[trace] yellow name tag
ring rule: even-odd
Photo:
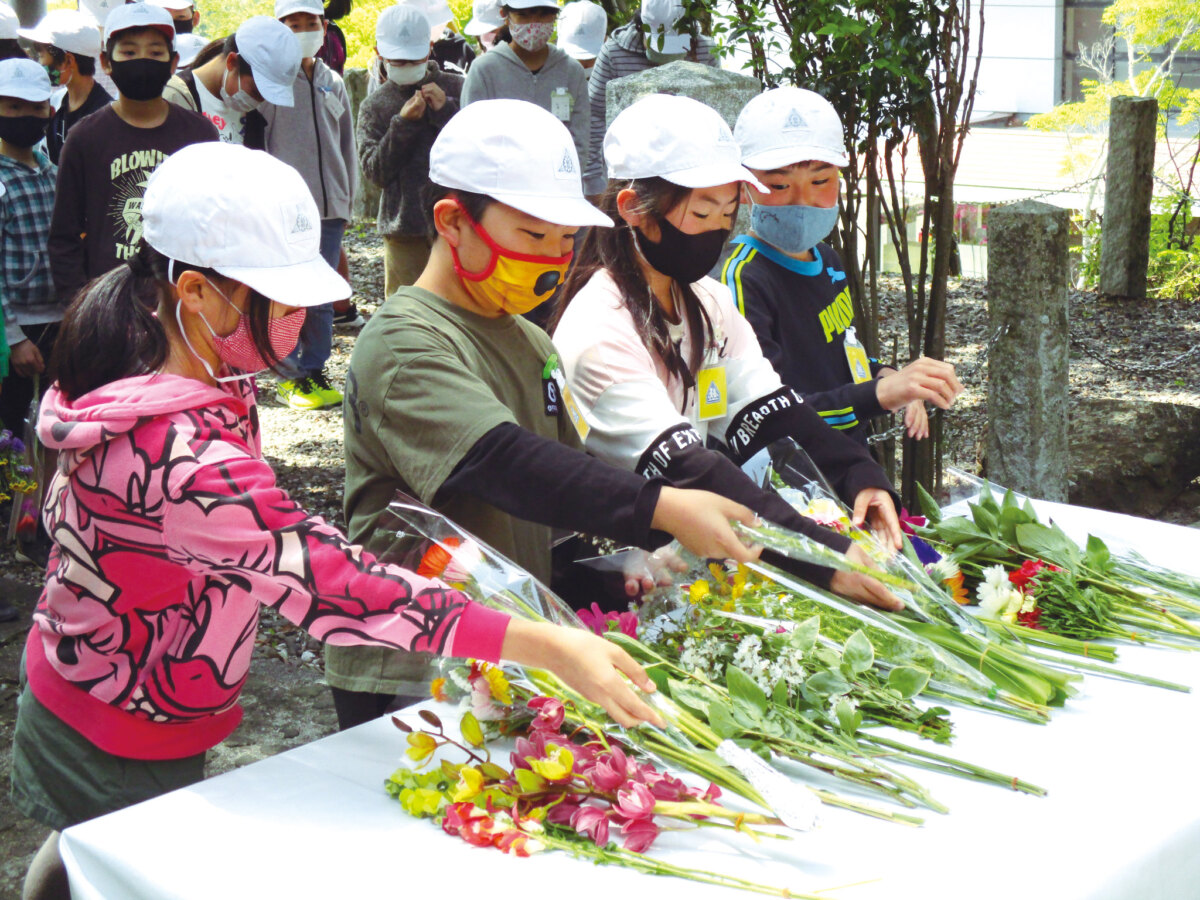
[[[585,442],[590,431],[590,427],[585,418],[562,374],[561,369],[556,368],[552,376],[562,398],[563,405],[579,437],[581,442]]]
[[[872,380],[869,361],[865,348],[860,345],[853,345],[846,343],[844,348],[851,374],[855,383],[862,383]]]
[[[724,366],[702,368],[697,375],[698,409],[698,419],[704,421],[725,417],[728,409],[726,370]]]

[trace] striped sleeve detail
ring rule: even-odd
[[[832,427],[839,430],[846,430],[854,427],[859,423],[852,407],[847,407],[842,409],[818,411],[823,420]]]
[[[758,254],[757,249],[748,244],[742,244],[737,251],[727,260],[722,273],[722,279],[730,291],[734,299],[740,315],[745,316],[744,294],[741,279],[741,271],[746,264]]]

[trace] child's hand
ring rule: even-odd
[[[929,437],[929,418],[922,400],[912,400],[905,409],[904,423],[909,437],[916,440],[921,440]]]
[[[856,495],[852,517],[853,524],[858,527],[863,527],[870,519],[870,528],[880,539],[895,549],[902,547],[902,533],[892,496],[886,491],[880,488],[865,488]]]
[[[610,716],[622,726],[629,727],[646,722],[662,727],[662,718],[631,689],[624,676],[644,691],[652,693],[656,688],[640,665],[621,648],[589,631],[562,626],[531,622],[514,618],[508,624],[502,651],[504,658],[521,664],[550,670],[587,699],[604,707]]]
[[[949,409],[954,400],[964,389],[951,364],[937,360],[922,357],[900,370],[879,378],[876,383],[877,398],[885,410],[894,411],[906,406],[915,400],[928,401],[943,409]]]
[[[13,369],[20,377],[31,378],[36,374],[41,374],[45,369],[44,359],[39,349],[32,340],[26,339],[11,347],[10,361]]]
[[[434,111],[440,111],[444,105],[446,100],[446,96],[442,88],[435,83],[430,83],[420,87],[420,92],[429,106]]]
[[[879,581],[867,575],[836,570],[830,583],[830,590],[837,594],[860,603],[876,607],[886,611],[897,612],[904,608],[903,602],[893,594]],[[845,555],[850,561],[877,569],[875,562],[857,545],[852,545]]]
[[[749,548],[740,540],[730,525],[732,519],[752,526],[758,518],[749,508],[717,494],[706,491],[663,486],[652,519],[652,527],[672,534],[687,549],[701,558],[733,559],[738,562],[749,562],[758,558],[762,547]]]
[[[412,96],[403,106],[399,114],[401,118],[412,121],[419,121],[424,115],[426,108],[426,101],[422,92],[418,90]]]

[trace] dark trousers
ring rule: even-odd
[[[34,391],[34,380],[17,374],[10,364],[10,371],[0,387],[0,423],[17,437],[24,438],[24,422]],[[39,377],[43,393],[53,379],[49,367],[54,343],[58,334],[60,323],[51,323],[22,326],[24,333],[40,350],[47,367]]]

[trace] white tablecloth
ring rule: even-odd
[[[1200,693],[1183,694],[1088,676],[1081,692],[1048,726],[1037,726],[955,707],[953,755],[1020,776],[1050,789],[1048,798],[1036,798],[915,769],[914,776],[952,809],[948,815],[928,814],[924,828],[904,827],[826,808],[820,830],[762,844],[715,831],[663,836],[653,852],[673,861],[842,900],[1003,898],[1007,900],[1162,900],[1200,897],[1200,771],[1196,754]],[[406,747],[403,735],[383,719],[68,830],[61,843],[76,900],[269,897],[306,898],[440,897],[531,898],[551,894],[567,898],[645,897],[652,892],[688,897],[733,896],[726,890],[672,880],[654,880],[614,866],[597,868],[557,853],[519,860],[448,837],[429,821],[411,820],[381,788]],[[1113,547],[1134,546],[1152,559],[1200,575],[1200,532],[1117,515],[1050,504],[1038,504],[1078,540],[1091,530]],[[1200,687],[1200,654],[1122,647],[1122,667]]]

